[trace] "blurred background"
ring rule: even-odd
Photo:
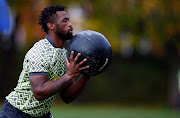
[[[141,106],[174,110],[179,113],[180,105],[180,95],[178,91],[178,72],[180,68],[180,0],[0,0],[0,13],[1,17],[0,22],[0,73],[1,77],[0,80],[0,99],[2,103],[6,96],[16,86],[19,75],[22,69],[22,65],[25,54],[32,46],[37,41],[45,37],[46,35],[38,24],[38,18],[40,11],[49,5],[54,4],[59,4],[67,6],[66,12],[67,12],[73,25],[75,34],[83,30],[94,30],[101,33],[106,36],[112,46],[113,56],[112,62],[107,70],[101,74],[92,78],[89,82],[86,88],[80,97],[75,102],[71,103],[76,105],[87,104],[100,104],[104,106],[116,106],[133,108],[134,107]],[[56,103],[63,104],[60,99],[57,99]],[[117,110],[118,113],[122,110]]]

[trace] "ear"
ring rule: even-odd
[[[47,26],[49,30],[53,30],[57,27],[54,26],[56,25],[52,23],[47,23]]]

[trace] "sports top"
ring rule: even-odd
[[[56,96],[57,95],[54,95],[44,100],[40,101],[36,100],[36,99],[33,94],[30,83],[29,78],[29,76],[34,75],[48,75],[50,81],[54,80],[61,77],[61,76],[65,74],[66,70],[66,63],[65,59],[66,55],[66,51],[65,49],[57,48],[56,47],[49,37],[47,37],[35,43],[33,47],[27,52],[23,63],[23,68],[21,74],[20,74],[17,86],[14,89],[6,98],[10,104],[14,106],[16,108],[28,114],[33,117],[40,117],[46,115],[49,111],[50,113],[50,108]]]

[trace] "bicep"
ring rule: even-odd
[[[48,75],[31,75],[29,78],[30,83],[33,93],[36,93],[40,88],[41,90],[41,88],[45,82],[49,81],[49,79]]]
[[[71,86],[72,82],[65,83],[67,82],[65,80],[62,76],[61,78],[54,81],[49,81],[49,79],[48,75],[33,75],[29,77],[30,81],[30,82],[33,94],[37,100],[43,100],[59,92],[59,91],[63,91],[63,89],[66,91],[65,89],[70,87],[68,86]]]

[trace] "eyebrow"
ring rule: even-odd
[[[67,20],[71,19],[69,17],[65,17],[64,19],[69,19]]]
[[[70,18],[69,17],[65,17],[61,20],[63,21],[66,20],[70,20]]]

